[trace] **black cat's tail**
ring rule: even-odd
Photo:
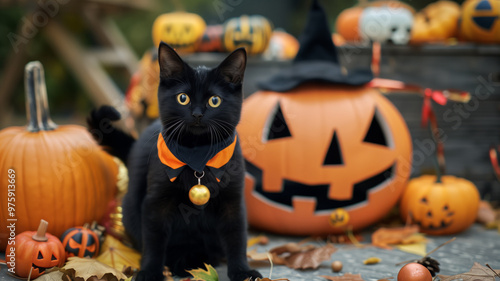
[[[127,159],[132,146],[135,140],[132,136],[119,129],[111,124],[111,121],[118,121],[121,117],[120,113],[113,107],[105,105],[91,111],[90,115],[87,119],[88,129],[96,141],[110,154],[119,158],[123,163],[127,164]]]

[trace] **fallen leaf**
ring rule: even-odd
[[[128,278],[121,272],[113,268],[94,259],[74,257],[69,257],[67,264],[60,270],[72,280],[87,280],[94,276],[99,280],[112,281],[124,280]]]
[[[322,277],[328,280],[335,281],[365,281],[362,279],[360,274],[353,274],[347,273],[342,276],[328,276],[320,275],[320,277]]]
[[[324,245],[326,246],[292,254],[289,257],[285,258],[286,262],[285,266],[295,269],[315,269],[319,267],[322,262],[330,259],[332,254],[336,251],[336,248],[331,244]]]
[[[408,245],[403,244],[394,246],[401,251],[414,254],[421,256],[425,256],[427,253],[427,243],[423,242],[419,242],[421,243],[407,244]]]
[[[414,234],[419,233],[419,227],[415,225],[410,226],[391,228],[380,228],[372,234],[372,244],[375,246],[386,249],[393,249],[388,245],[395,244],[400,244],[403,242],[408,243],[410,242],[409,238]]]
[[[219,281],[218,274],[216,271],[211,265],[205,264],[206,270],[205,269],[197,268],[199,269],[188,270],[187,272],[193,276],[192,280],[211,281]]]
[[[340,234],[338,235],[330,235],[329,237],[329,241],[333,243],[344,244],[354,244],[352,240],[350,239],[349,235],[345,234]],[[363,241],[363,237],[359,234],[356,234],[352,236],[354,236],[356,241],[355,242]]]
[[[269,239],[268,237],[263,235],[259,235],[248,239],[247,244],[247,246],[248,248],[258,244],[262,245],[266,245],[269,241]]]
[[[35,280],[39,281],[59,281],[63,280],[63,273],[59,271],[52,271],[54,272],[46,273],[42,275]]]
[[[260,253],[255,249],[254,249],[250,251],[247,251],[247,257],[255,261],[268,261],[271,256],[271,254],[267,252],[260,252]]]
[[[480,202],[476,221],[482,224],[487,225],[492,223],[495,222],[497,216],[496,212],[493,208],[489,202],[483,200],[481,201]]]
[[[371,265],[376,264],[382,261],[380,258],[376,257],[371,257],[363,261],[363,264],[367,265]]]
[[[302,245],[298,243],[288,243],[281,246],[276,247],[270,250],[270,253],[274,253],[277,255],[281,255],[285,253],[291,253],[289,254],[307,251],[317,248],[315,246],[310,244]]]
[[[457,279],[461,279],[464,281],[473,281],[477,280],[486,281],[495,281],[495,273],[490,269],[476,262],[475,262],[473,266],[469,272],[464,273],[451,276],[448,276],[438,275],[441,279],[443,281],[449,281]],[[495,270],[496,274],[500,274],[500,270]]]
[[[119,240],[115,238],[110,235],[107,235],[104,243],[101,248],[101,254],[96,258],[98,261],[110,266],[118,270],[123,270],[124,267],[130,267],[135,270],[140,268],[140,260],[141,256],[139,252],[122,244]]]

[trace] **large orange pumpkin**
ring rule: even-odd
[[[350,226],[355,230],[368,226],[384,216],[399,199],[410,173],[412,148],[410,136],[405,123],[397,109],[375,89],[362,86],[304,84],[286,93],[263,91],[255,93],[245,100],[238,130],[248,173],[246,179],[245,194],[250,225],[269,231],[286,234],[304,235],[340,233]],[[348,212],[349,221],[344,224],[331,223],[330,213],[337,212],[339,207]]]
[[[460,28],[461,38],[466,40],[484,43],[500,43],[500,0],[467,0],[462,5],[462,15]]]
[[[26,231],[16,236],[15,241],[15,245],[11,245],[7,247],[6,256],[7,265],[10,271],[15,273],[18,276],[25,278],[29,276],[32,280],[45,273],[47,269],[54,267],[60,267],[66,262],[66,256],[63,246],[58,238],[46,232],[48,223],[42,219],[37,231]]]
[[[473,183],[465,179],[452,176],[442,176],[440,181],[436,181],[436,176],[430,175],[424,175],[410,181],[405,191],[400,203],[400,212],[403,219],[419,225],[422,232],[434,235],[444,235],[457,233],[465,230],[474,222],[476,218],[480,200],[479,193]]]
[[[0,173],[0,194],[6,195],[9,188],[7,169],[15,170],[15,217],[11,217],[7,210],[7,200],[0,200],[0,231],[1,249],[5,249],[6,241],[4,234],[8,233],[6,226],[7,218],[17,218],[15,231],[18,233],[36,228],[41,219],[50,221],[49,232],[57,236],[61,235],[67,228],[95,220],[100,220],[105,213],[108,202],[113,199],[116,189],[116,177],[118,168],[112,157],[100,148],[85,127],[74,125],[57,126],[50,120],[42,65],[38,62],[31,62],[26,67],[26,85],[28,120],[28,127],[10,127],[0,131],[0,170],[6,172]]]

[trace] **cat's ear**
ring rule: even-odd
[[[247,57],[246,52],[244,48],[239,48],[234,51],[222,62],[221,62],[217,68],[219,72],[224,78],[228,82],[236,84],[242,83],[243,80]]]
[[[176,53],[174,49],[167,44],[163,42],[161,42],[158,49],[158,58],[160,69],[160,78],[171,78],[181,74],[184,67],[184,63],[180,56]]]

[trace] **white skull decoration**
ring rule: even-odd
[[[383,43],[384,42],[391,42],[395,44],[402,45],[409,43],[411,33],[411,29],[413,25],[413,14],[408,9],[402,8],[393,8],[385,6],[381,7],[368,7],[362,12],[359,21],[360,34],[364,42],[374,41]]]

